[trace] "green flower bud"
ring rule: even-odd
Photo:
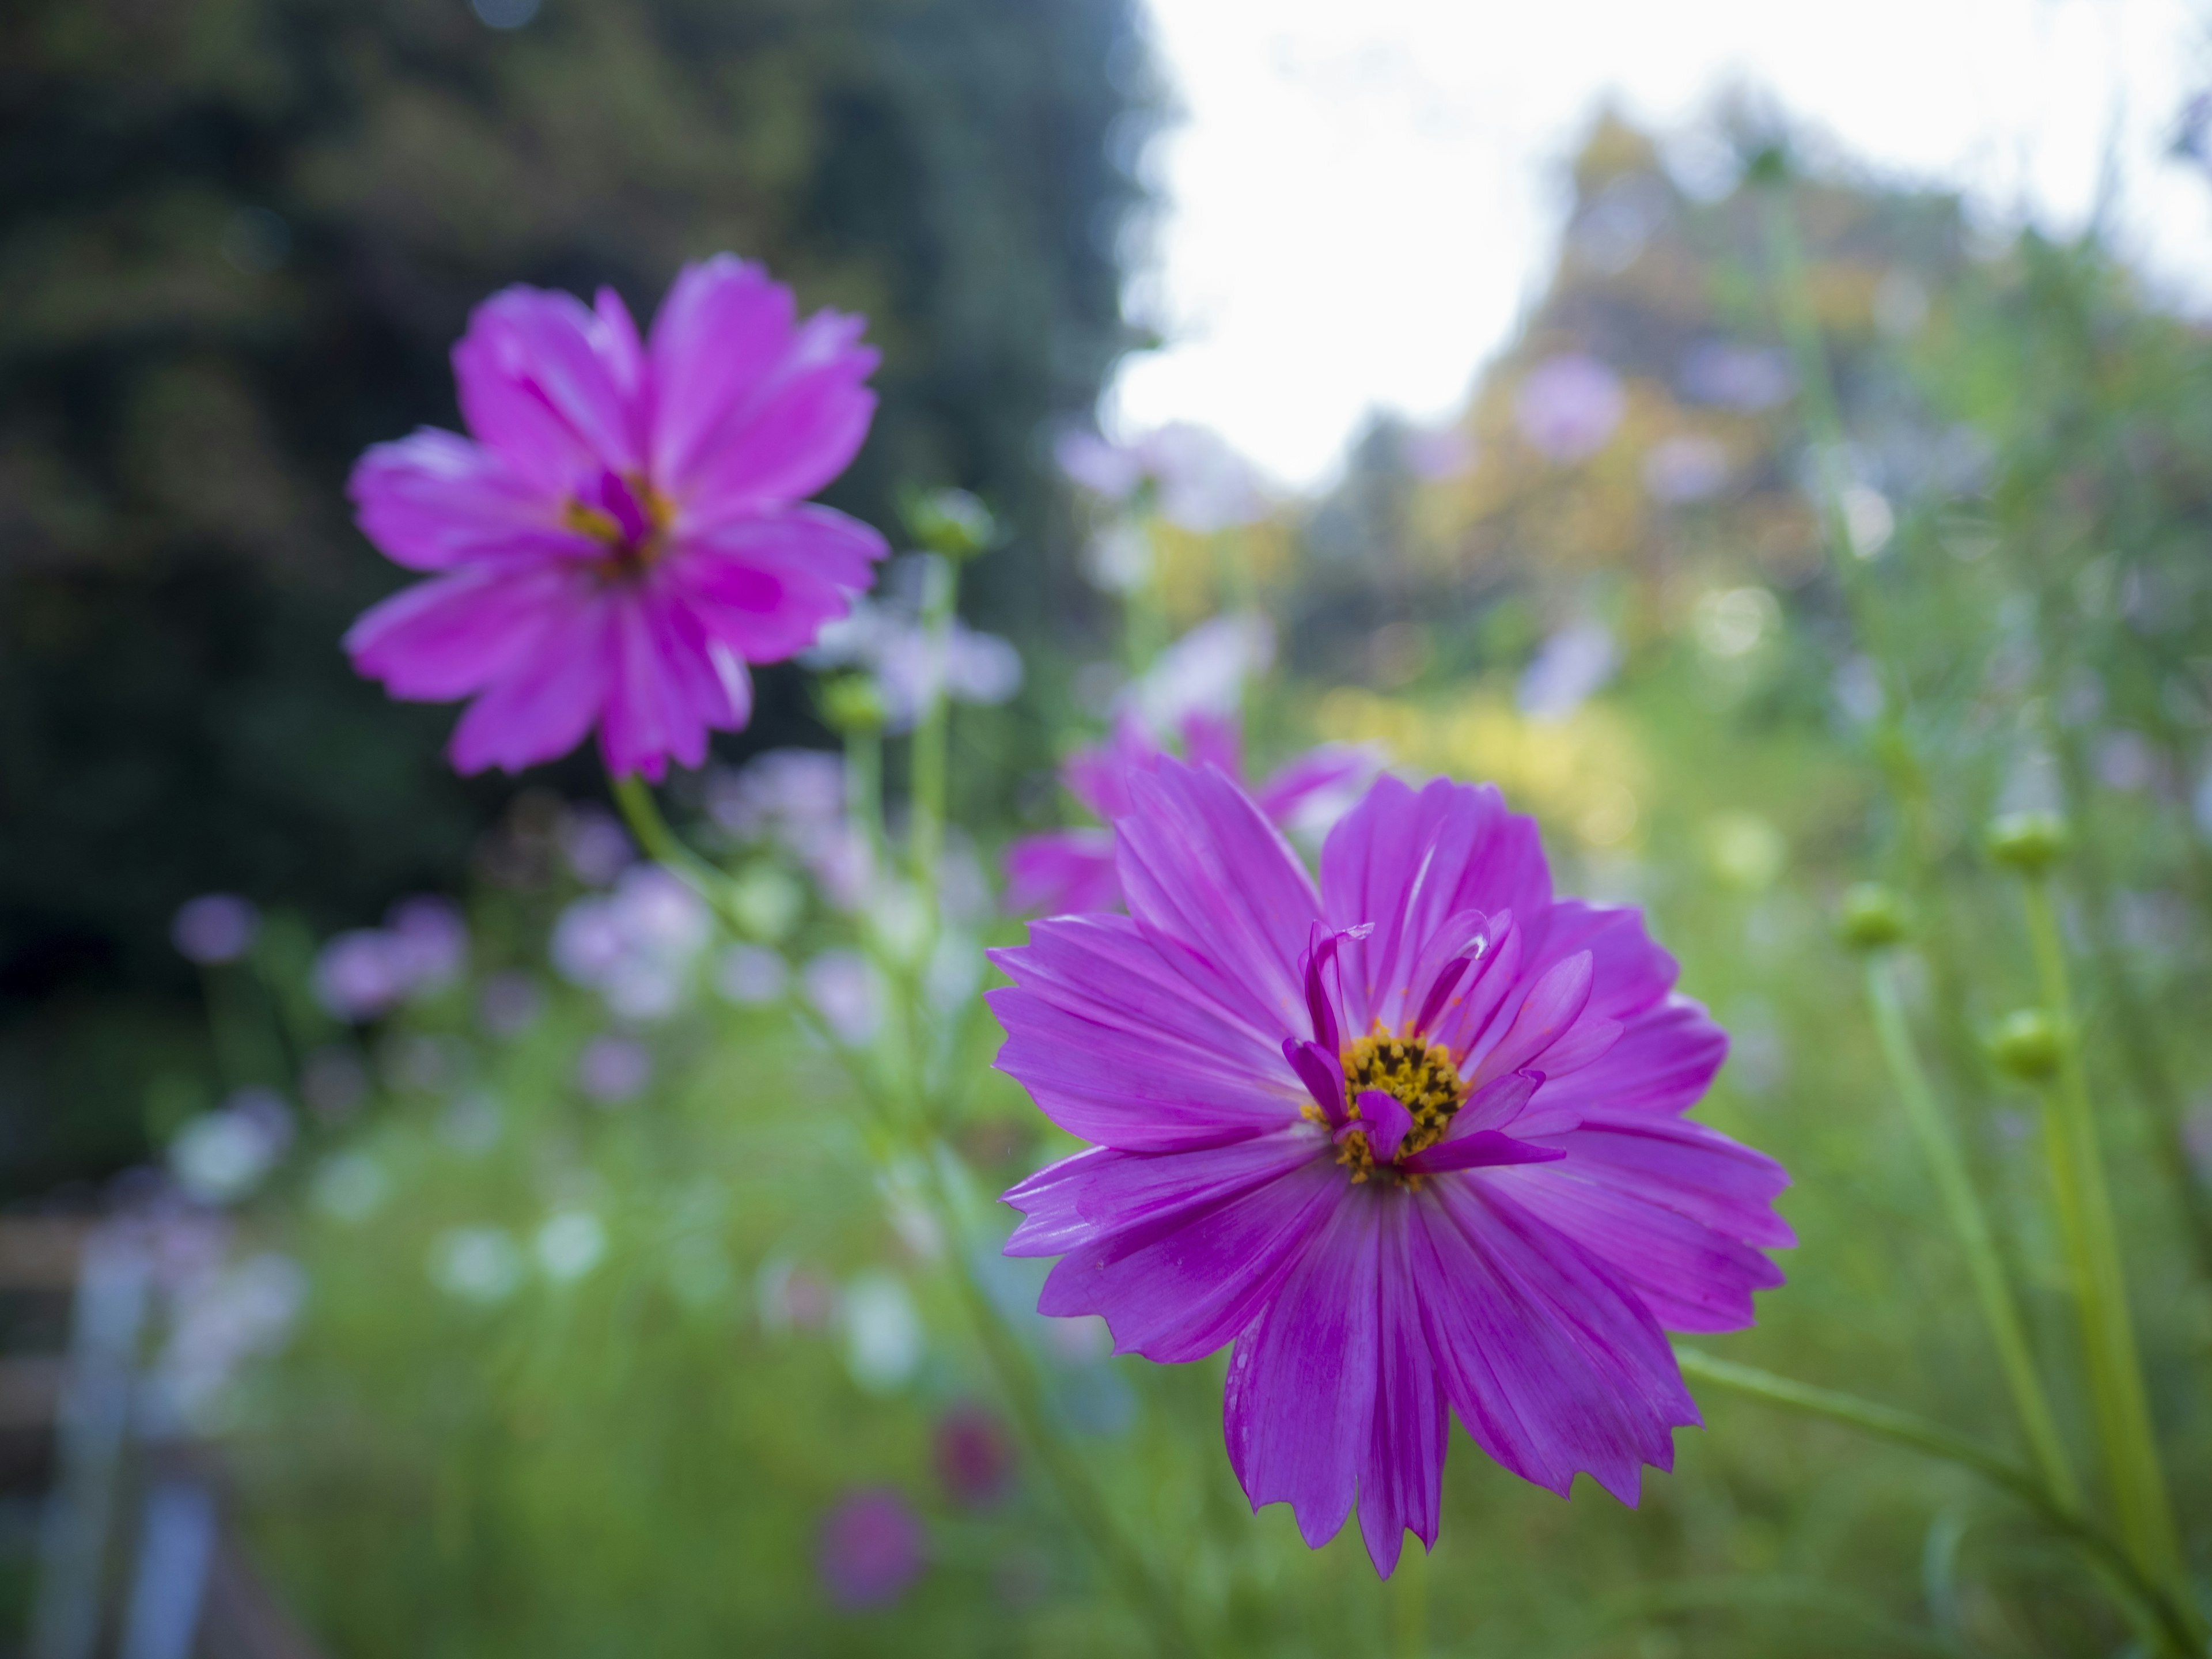
[[[843,674],[823,680],[817,688],[817,703],[824,721],[841,734],[881,731],[888,716],[880,690],[871,678],[862,674]]]
[[[2003,1073],[2027,1082],[2042,1082],[2056,1075],[2064,1056],[2065,1039],[2060,1023],[2042,1009],[2019,1010],[2002,1018],[1990,1029],[1986,1040],[1991,1062]]]
[[[997,544],[1000,532],[994,515],[981,500],[969,491],[955,489],[913,492],[902,501],[902,513],[908,532],[923,548],[956,563],[978,556]]]
[[[1898,945],[1909,934],[1911,921],[1910,908],[1902,896],[1890,888],[1875,882],[1854,884],[1844,894],[1838,908],[1836,925],[1838,936],[1846,946],[1856,951],[1872,951]]]
[[[1985,845],[1993,860],[2027,875],[2042,874],[2063,858],[2069,848],[2071,836],[2066,820],[2057,813],[2043,810],[2010,813],[1996,819],[1986,830]]]

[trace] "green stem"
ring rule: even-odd
[[[1715,1358],[1697,1350],[1677,1347],[1674,1353],[1684,1375],[1738,1392],[1784,1409],[1838,1423],[1966,1469],[2021,1499],[2057,1530],[2077,1542],[2155,1630],[2167,1652],[2179,1659],[2201,1659],[2212,1632],[2185,1593],[2176,1595],[2139,1568],[2131,1553],[2077,1510],[2063,1504],[2037,1477],[1988,1448],[1914,1413]]]
[[[1866,963],[1866,982],[1878,1040],[1961,1248],[2034,1461],[2045,1486],[2063,1509],[2079,1510],[2081,1494],[2033,1360],[2006,1272],[1987,1218],[1952,1133],[1914,1049],[1888,953],[1870,952]]]
[[[1067,1513],[1123,1595],[1152,1629],[1155,1651],[1193,1659],[1201,1651],[1175,1597],[1137,1547],[1124,1534],[1088,1465],[1060,1431],[1032,1355],[1007,1322],[973,1269],[956,1198],[945,1190],[940,1170],[932,1188],[961,1298],[1016,1423]]]
[[[938,871],[942,852],[948,790],[948,735],[950,700],[945,683],[951,624],[957,602],[957,571],[951,560],[932,555],[927,563],[921,622],[931,658],[930,695],[914,732],[911,746],[909,854],[914,879],[929,899],[933,929]]]
[[[728,879],[722,872],[682,842],[660,813],[651,790],[641,776],[631,775],[610,777],[610,788],[622,817],[645,854],[688,885],[720,915],[741,933],[745,931],[737,912]]]
[[[2045,1149],[2080,1316],[2090,1390],[2120,1530],[2135,1562],[2147,1577],[2171,1586],[2185,1583],[2180,1552],[2148,1405],[2109,1190],[2081,1051],[2063,944],[2046,880],[2033,874],[2021,882],[2031,944],[2047,1012],[2059,1022],[2063,1045],[2057,1078],[2042,1091]]]

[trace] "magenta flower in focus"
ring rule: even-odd
[[[897,1601],[920,1574],[924,1564],[924,1540],[920,1522],[898,1493],[888,1488],[870,1488],[849,1493],[825,1518],[818,1538],[817,1564],[823,1584],[837,1604],[853,1610],[885,1607]]]
[[[434,575],[364,613],[345,639],[356,669],[405,700],[474,699],[454,733],[449,755],[460,771],[520,768],[567,753],[595,728],[610,770],[659,779],[668,761],[699,765],[709,731],[743,728],[752,702],[748,665],[791,657],[846,610],[887,549],[873,529],[804,500],[844,471],[866,435],[875,403],[864,384],[878,355],[859,343],[863,319],[825,311],[798,322],[790,293],[757,267],[726,255],[684,269],[643,341],[619,297],[603,288],[592,308],[568,294],[511,287],[479,306],[453,357],[468,437],[430,428],[366,452],[349,483],[362,532],[394,562]]]
[[[1013,914],[1070,914],[1118,908],[1121,902],[1112,828],[1078,828],[1018,838],[1003,853],[1007,909]],[[1105,743],[1074,753],[1061,766],[1061,782],[1080,804],[1110,826],[1131,808],[1133,780],[1157,769],[1165,754],[1138,717],[1125,713]],[[1374,754],[1357,745],[1320,745],[1292,759],[1258,787],[1254,799],[1271,823],[1284,828],[1372,776],[1378,766]],[[1231,718],[1190,712],[1178,722],[1184,757],[1194,765],[1215,765],[1232,777],[1243,776],[1238,726]]]
[[[1632,1504],[1644,1465],[1672,1466],[1671,1430],[1700,1421],[1662,1329],[1716,1332],[1751,1323],[1753,1291],[1781,1282],[1763,1251],[1793,1241],[1769,1204],[1788,1179],[1774,1162],[1683,1117],[1721,1064],[1728,1042],[1699,1006],[1672,993],[1676,964],[1646,936],[1640,913],[1555,900],[1534,822],[1506,813],[1496,789],[1379,780],[1328,838],[1317,887],[1262,814],[1224,775],[1166,762],[1132,780],[1133,806],[1118,822],[1117,872],[1132,913],[1035,922],[1027,946],[996,953],[1015,985],[990,994],[1008,1036],[998,1060],[1058,1126],[1097,1145],[1029,1178],[1006,1195],[1024,1214],[1007,1253],[1062,1257],[1045,1282],[1041,1312],[1105,1318],[1118,1349],[1164,1362],[1193,1361],[1232,1343],[1224,1417],[1231,1462],[1254,1505],[1288,1501],[1310,1546],[1332,1537],[1354,1507],[1377,1571],[1394,1570],[1406,1529],[1436,1539],[1449,1408],[1491,1457],[1563,1496],[1580,1471]]]

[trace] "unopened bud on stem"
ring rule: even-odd
[[[1900,894],[1878,883],[1861,883],[1846,890],[1838,908],[1836,925],[1839,939],[1849,949],[1869,951],[1898,945],[1909,934],[1911,918],[1909,908]]]
[[[2065,855],[2071,840],[2067,822],[2060,814],[2045,810],[2009,813],[1994,820],[1986,831],[1985,846],[1994,861],[2028,876],[2042,875]]]
[[[980,556],[998,544],[1000,531],[994,515],[980,499],[964,489],[947,489],[913,493],[902,501],[902,513],[908,531],[923,548],[956,563]]]
[[[841,734],[881,731],[886,722],[887,713],[880,690],[869,677],[860,674],[844,674],[823,680],[817,690],[817,702],[824,721]]]
[[[2002,1018],[1990,1030],[1986,1042],[1992,1063],[2005,1074],[2033,1084],[2046,1081],[2057,1073],[2064,1056],[2065,1039],[2060,1023],[2042,1009],[2021,1009]]]

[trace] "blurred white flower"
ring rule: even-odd
[[[204,967],[236,962],[246,955],[258,934],[260,922],[258,911],[250,901],[232,893],[210,893],[191,899],[180,907],[173,921],[171,936],[174,947],[187,959]]]
[[[1711,592],[1698,603],[1694,621],[1695,634],[1700,646],[1711,655],[1725,659],[1741,658],[1756,649],[1781,621],[1780,605],[1771,592],[1762,587],[1748,586]]]
[[[847,1365],[855,1382],[866,1391],[881,1394],[896,1389],[915,1374],[924,1353],[925,1338],[920,1317],[902,1282],[883,1270],[870,1270],[856,1275],[846,1286],[842,1300]]]
[[[1128,593],[1142,589],[1152,572],[1152,552],[1149,539],[1139,526],[1119,520],[1101,530],[1085,544],[1081,565],[1085,577],[1101,591],[1110,593]]]
[[[590,1273],[603,1258],[606,1246],[605,1229],[597,1216],[589,1211],[572,1210],[553,1215],[540,1226],[534,1239],[534,1250],[543,1272],[556,1283],[571,1283]]]
[[[357,1150],[335,1153],[317,1167],[308,1191],[314,1207],[338,1221],[351,1223],[365,1219],[381,1206],[389,1191],[390,1181],[382,1165],[373,1157]]]
[[[679,879],[657,865],[638,864],[622,872],[611,893],[578,899],[565,908],[556,925],[550,951],[556,970],[570,982],[598,991],[613,1012],[625,1019],[647,1023],[665,1018],[684,1006],[691,990],[693,966],[712,933],[712,920],[699,897]]]
[[[1273,660],[1275,641],[1271,623],[1257,613],[1229,613],[1203,622],[1166,648],[1123,696],[1158,737],[1179,731],[1185,718],[1192,714],[1228,715],[1237,712],[1246,682],[1265,672]]]
[[[1254,522],[1267,512],[1266,498],[1253,469],[1226,441],[1210,429],[1188,422],[1163,426],[1125,446],[1115,446],[1090,433],[1065,434],[1055,447],[1056,460],[1071,480],[1112,501],[1125,501],[1147,481],[1155,486],[1160,515],[1193,533],[1207,534]]]
[[[1612,633],[1601,623],[1585,620],[1561,629],[1549,636],[1521,677],[1516,699],[1522,712],[1535,720],[1553,721],[1565,719],[1612,680],[1619,666],[1619,650]]]
[[[1626,410],[1626,398],[1618,376],[1607,365],[1584,353],[1565,353],[1547,359],[1530,370],[1516,395],[1516,422],[1530,445],[1548,459],[1565,465],[1594,456],[1609,441]]]
[[[1019,653],[1009,641],[973,629],[954,617],[940,641],[920,624],[912,604],[896,599],[856,601],[848,616],[826,627],[802,659],[815,667],[851,666],[864,669],[875,678],[885,706],[887,729],[896,732],[910,729],[939,691],[954,702],[988,705],[1006,702],[1018,690],[1024,675]]]
[[[520,1285],[525,1271],[522,1254],[507,1231],[495,1225],[471,1225],[446,1230],[433,1243],[428,1264],[433,1282],[441,1289],[459,1299],[487,1304],[506,1300]]]
[[[707,806],[709,816],[726,833],[744,842],[772,838],[788,842],[810,837],[822,829],[842,822],[846,811],[845,763],[841,754],[822,750],[781,749],[762,752],[739,769],[716,769],[707,780]]]
[[[834,950],[818,955],[805,965],[800,975],[802,992],[836,1038],[850,1046],[860,1046],[872,1039],[881,1019],[882,988],[875,969],[863,956],[853,951]]]
[[[726,949],[718,961],[714,979],[716,990],[726,1000],[741,1006],[761,1006],[776,1001],[783,995],[788,981],[788,965],[777,951],[740,943]]]
[[[1879,490],[1864,484],[1850,484],[1841,490],[1841,504],[1853,552],[1861,559],[1871,559],[1881,553],[1892,539],[1894,531],[1894,514],[1888,501]]]
[[[171,1142],[167,1155],[173,1175],[187,1196],[210,1205],[230,1204],[252,1194],[276,1164],[292,1137],[289,1113],[272,1091],[249,1088],[237,1092],[216,1109],[187,1121]]]
[[[221,1426],[221,1397],[246,1359],[278,1351],[289,1339],[306,1300],[308,1282],[305,1272],[288,1257],[272,1252],[260,1254],[187,1283],[178,1294],[172,1331],[155,1366],[155,1374],[170,1407],[189,1425],[204,1430]]]

